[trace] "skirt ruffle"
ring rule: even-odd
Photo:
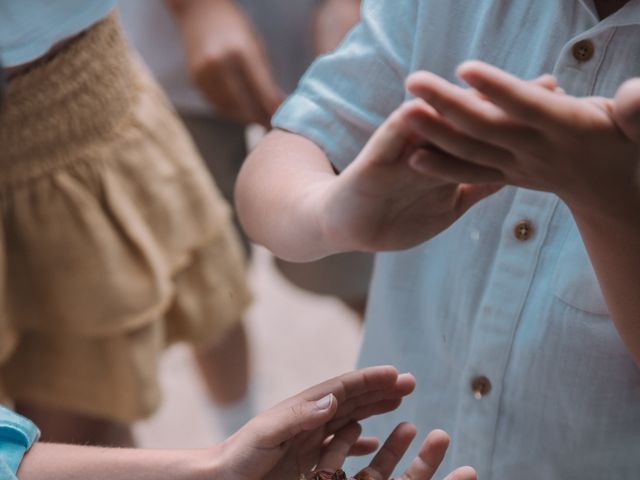
[[[82,400],[68,399],[69,407],[128,421],[151,413],[159,398],[148,393],[160,351],[171,341],[214,342],[241,317],[250,300],[245,274],[243,253],[231,225],[230,212],[167,101],[138,61],[131,58],[123,41],[114,15],[96,26],[45,65],[35,68],[10,83],[5,111],[0,114],[0,361],[4,386],[10,396],[45,397],[58,405],[87,387],[79,384],[101,371],[109,378],[102,390],[114,390],[119,384],[138,383],[139,397],[152,396],[150,401],[106,397],[108,405],[97,406],[97,395],[85,395]],[[35,103],[27,90],[36,87],[50,92]],[[42,378],[61,375],[76,368],[79,380]],[[123,355],[131,360],[118,366],[118,360],[108,360]],[[120,74],[110,82],[102,81],[116,70]],[[139,353],[123,352],[135,343]],[[74,65],[82,69],[82,75],[74,75]]]

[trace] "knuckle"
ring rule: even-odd
[[[496,135],[500,133],[503,127],[500,122],[495,119],[490,118],[486,121],[476,122],[474,126],[474,136],[478,138],[488,140],[493,139]]]
[[[296,420],[299,420],[302,416],[303,410],[302,406],[299,404],[294,404],[289,407],[290,416]]]
[[[395,117],[397,122],[400,124],[404,124],[410,119],[414,119],[424,115],[426,109],[426,105],[424,101],[420,99],[413,99],[405,103],[398,108],[390,118]]]

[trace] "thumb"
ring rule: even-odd
[[[248,427],[252,429],[258,447],[265,448],[273,448],[291,440],[300,433],[318,428],[329,422],[335,414],[337,409],[337,399],[332,393],[320,399],[311,401],[300,399],[296,402],[287,401],[262,414],[249,423]]]
[[[612,114],[614,120],[618,126],[629,139],[634,142],[640,143],[640,78],[635,78],[625,82],[618,90],[614,98]]]

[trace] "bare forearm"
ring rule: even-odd
[[[205,450],[147,450],[100,448],[38,443],[26,454],[18,472],[19,480],[130,480],[214,480],[218,477],[215,463],[214,452]]]
[[[627,212],[615,217],[611,216],[598,217],[590,212],[573,212],[595,270],[612,318],[620,335],[638,366],[640,367],[640,194],[637,203],[627,205]]]
[[[324,240],[321,216],[324,191],[335,176],[330,164],[323,152],[309,140],[293,134],[276,130],[269,134],[249,157],[242,168],[236,188],[236,206],[242,223],[249,236],[256,242],[264,245],[282,258],[293,261],[309,261],[338,252]]]

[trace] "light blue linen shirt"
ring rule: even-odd
[[[9,410],[0,405],[0,479],[5,480],[16,479],[15,475],[26,451],[36,442],[40,435],[39,431],[33,423],[27,419]]]
[[[451,227],[428,242],[406,251],[377,254],[359,366],[390,363],[417,376],[417,390],[396,413],[364,422],[364,434],[385,437],[398,421],[408,420],[418,425],[420,436],[439,426],[450,433],[453,441],[440,475],[459,465],[471,464],[483,480],[620,480],[640,477],[640,373],[612,322],[587,253],[568,207],[553,194],[509,187],[478,204]],[[601,22],[590,0],[364,0],[363,19],[336,53],[318,60],[307,73],[297,91],[275,116],[275,126],[306,136],[320,146],[339,169],[347,167],[382,121],[407,98],[402,82],[409,73],[424,68],[457,83],[454,68],[466,59],[481,59],[523,78],[532,78],[550,71],[569,94],[612,96],[623,80],[640,75],[640,0],[632,0],[621,10]],[[593,58],[580,62],[571,49],[581,39],[588,39],[594,44]],[[524,220],[529,227],[529,236],[515,233]],[[419,441],[409,451],[415,455]]]
[[[106,16],[110,10],[114,9],[115,0],[0,0],[0,58],[5,67],[17,66],[34,60],[46,53],[56,43],[79,33]]]

